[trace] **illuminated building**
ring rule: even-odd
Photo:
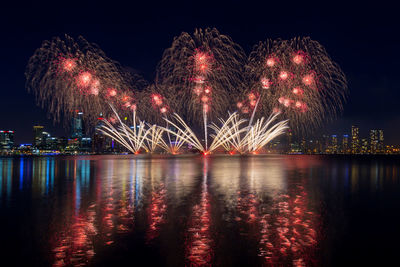
[[[376,130],[370,130],[370,153],[372,154],[376,154],[378,151],[378,131]]]
[[[68,139],[64,137],[60,137],[58,138],[57,139],[57,146],[58,150],[63,152],[63,150],[64,152],[66,145],[67,147]]]
[[[313,141],[315,140],[309,140],[307,143],[307,153],[310,154],[315,154],[320,153],[320,142],[317,140]]]
[[[331,153],[333,154],[337,154],[338,152],[338,144],[337,135],[332,135],[331,138]]]
[[[315,148],[314,153],[315,153],[319,154],[323,152],[322,148],[322,144],[320,140],[316,140],[315,143]]]
[[[54,137],[51,137],[49,133],[47,139],[46,137],[45,148],[47,150],[57,150],[58,148],[58,138]]]
[[[300,145],[301,147],[301,151],[303,154],[307,153],[307,148],[305,139],[303,138]]]
[[[34,136],[33,141],[33,146],[35,147],[39,147],[41,145],[42,141],[42,135],[44,128],[43,126],[37,125],[35,126],[33,126],[33,132]]]
[[[43,150],[51,151],[58,150],[58,138],[54,137],[51,136],[50,133],[46,132],[42,132],[41,142],[37,147]]]
[[[359,128],[355,126],[352,126],[351,131],[352,138],[351,141],[351,152],[354,154],[360,153],[359,133]]]
[[[101,153],[105,152],[106,148],[106,136],[99,131],[98,129],[100,129],[104,123],[103,121],[102,114],[99,115],[97,126],[96,124],[93,138],[93,151],[96,153]]]
[[[78,111],[76,111],[75,115],[72,119],[71,124],[71,138],[80,140],[83,136],[83,128],[82,117],[83,113]]]
[[[80,151],[84,152],[88,152],[92,151],[92,138],[88,137],[82,137],[80,144]]]
[[[385,153],[384,138],[384,131],[382,130],[378,130],[378,152],[381,153]]]
[[[363,154],[368,154],[369,152],[368,140],[367,138],[363,138],[362,140],[361,138],[361,149],[360,153]]]
[[[288,128],[287,135],[287,140],[288,144],[287,142],[288,145],[287,150],[288,152],[292,152],[292,141],[293,135],[291,130],[289,129]]]
[[[32,154],[32,144],[20,144],[20,145],[17,149],[20,154]]]
[[[14,131],[5,131],[1,130],[0,133],[0,150],[3,152],[7,152],[11,150],[13,148],[14,144]]]
[[[325,153],[330,153],[330,139],[328,135],[323,135],[322,140],[323,138],[322,143],[322,152]]]
[[[342,153],[346,154],[349,153],[349,136],[347,135],[343,135],[342,142]]]

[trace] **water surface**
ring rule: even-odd
[[[397,157],[354,157],[267,155],[269,156],[160,157],[146,158],[134,156],[100,156],[0,158],[0,204],[1,218],[0,227],[2,261],[11,262],[16,266],[71,266],[92,265],[115,266],[127,263],[166,266],[197,266],[201,265],[232,266],[268,265],[275,266],[334,266],[397,263],[400,233],[399,217],[400,205],[399,162]]]

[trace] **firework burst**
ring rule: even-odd
[[[184,117],[192,124],[196,123],[202,125],[204,130],[207,131],[207,119],[212,120],[225,113],[231,105],[230,96],[238,94],[242,87],[242,74],[246,57],[241,47],[234,43],[228,36],[220,34],[216,29],[198,29],[192,34],[184,32],[173,40],[172,46],[165,51],[157,69],[157,73],[156,82],[163,95],[170,100],[172,110]],[[204,136],[207,137],[206,131]]]
[[[338,110],[342,110],[347,88],[346,79],[343,73],[337,64],[333,62],[322,45],[308,38],[296,38],[289,40],[281,40],[262,42],[255,46],[249,57],[246,67],[245,79],[249,88],[245,93],[244,101],[239,102],[241,112],[251,114],[250,125],[257,111],[261,116],[272,112],[281,113],[282,117],[289,119],[291,128],[301,131],[307,131],[319,125],[326,118],[335,117]]]
[[[27,88],[35,94],[37,101],[42,107],[46,106],[49,112],[55,121],[59,121],[62,115],[68,121],[76,109],[84,113],[87,125],[93,125],[97,117],[101,112],[106,118],[113,113],[107,107],[107,103],[112,103],[120,114],[131,114],[132,110],[136,109],[135,98],[135,92],[145,85],[142,79],[136,75],[132,75],[124,70],[118,63],[108,58],[96,45],[88,43],[84,38],[80,37],[76,40],[66,34],[64,38],[54,38],[49,41],[44,41],[41,47],[35,51],[34,55],[30,59],[25,73],[27,80]]]

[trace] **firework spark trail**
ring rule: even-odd
[[[193,131],[179,115],[175,114],[173,115],[177,122],[166,120],[178,130],[175,132],[165,128],[163,129],[185,141],[187,143],[192,145],[197,149],[205,154],[211,153],[221,146],[227,149],[229,144],[236,148],[237,151],[241,153],[246,150],[250,152],[256,152],[266,145],[272,140],[285,132],[288,127],[287,120],[279,122],[271,126],[279,114],[272,114],[266,121],[264,117],[257,120],[254,126],[240,128],[240,125],[244,123],[245,119],[238,119],[238,113],[234,113],[229,116],[227,120],[220,119],[222,126],[218,127],[215,123],[209,126],[214,130],[215,134],[211,135],[213,140],[209,148],[207,149],[203,146]],[[243,132],[245,135],[241,141],[240,136]]]
[[[256,121],[254,125],[250,127],[246,135],[243,139],[244,146],[247,147],[248,152],[254,153],[258,151],[272,140],[278,136],[284,133],[287,128],[288,130],[288,122],[287,120],[279,122],[270,127],[269,127],[275,120],[279,114],[275,113],[276,114],[272,114],[265,122],[264,116]]]
[[[200,151],[205,152],[207,152],[205,148],[197,137],[195,133],[193,131],[187,124],[179,115],[175,113],[172,117],[178,122],[176,123],[166,118],[165,117],[166,122],[167,122],[173,126],[178,131],[173,131],[169,129],[165,128],[164,129],[165,131],[170,133],[180,139],[193,146]]]
[[[222,126],[220,127],[213,123],[209,126],[216,133],[209,135],[214,139],[210,147],[210,151],[214,150],[221,146],[227,151],[231,151],[231,146],[239,152],[243,151],[242,143],[240,137],[243,132],[247,131],[248,127],[239,128],[247,120],[243,119],[239,119],[238,113],[234,113],[229,115],[228,119],[224,120],[220,118],[219,120]]]
[[[119,127],[115,128],[108,120],[102,120],[105,124],[101,126],[98,130],[104,134],[110,137],[122,145],[130,151],[135,154],[139,153],[139,152],[142,147],[147,152],[151,150],[146,145],[145,141],[149,141],[151,144],[152,139],[147,138],[147,135],[152,132],[151,127],[149,130],[145,130],[145,122],[139,120],[138,126],[136,123],[136,111],[133,112],[133,130],[128,126],[124,123],[123,123],[114,107],[110,105],[119,123]]]
[[[339,66],[333,62],[321,44],[308,38],[294,38],[290,40],[281,40],[262,42],[255,46],[249,57],[246,67],[245,79],[250,89],[244,92],[248,99],[237,104],[244,114],[252,110],[250,126],[255,116],[256,110],[260,110],[262,114],[274,112],[280,112],[284,118],[289,119],[291,128],[305,132],[321,124],[325,117],[335,117],[338,110],[342,110],[347,88],[346,79]]]
[[[154,124],[155,125],[149,125],[148,123],[148,129],[147,131],[149,138],[146,138],[147,147],[148,147],[150,152],[155,152],[156,148],[159,146],[163,147],[167,145],[163,139],[162,138],[164,131],[163,129]]]
[[[185,137],[177,134],[174,143],[167,143],[163,138],[164,133],[166,128],[153,124],[154,125],[147,124],[139,119],[137,119],[136,111],[133,112],[133,117],[132,126],[130,127],[123,122],[114,107],[110,105],[111,110],[114,112],[114,116],[119,125],[116,127],[107,120],[103,120],[104,123],[98,130],[107,136],[113,139],[133,153],[138,154],[142,148],[147,152],[155,152],[157,146],[169,153],[173,154],[177,154],[186,141]],[[139,123],[135,122],[138,120]]]
[[[214,134],[210,135],[213,139],[210,147],[206,149],[191,128],[176,112],[173,117],[176,122],[164,117],[165,121],[176,129],[175,131],[161,126],[147,124],[143,121],[139,120],[139,124],[136,123],[136,111],[134,111],[133,118],[133,129],[124,123],[123,123],[114,107],[110,105],[119,123],[119,127],[114,127],[112,123],[107,120],[103,120],[104,124],[98,130],[105,135],[112,138],[130,151],[135,154],[139,153],[142,148],[147,152],[154,152],[157,146],[172,154],[176,154],[182,146],[184,144],[192,145],[197,149],[205,154],[208,154],[222,146],[229,151],[231,146],[241,153],[245,151],[256,152],[266,145],[270,141],[283,133],[288,128],[287,121],[281,121],[271,126],[279,114],[273,114],[266,120],[263,118],[257,120],[253,127],[241,127],[246,120],[240,119],[237,113],[230,114],[227,120],[219,119],[221,123],[221,128],[213,122],[209,127],[214,130]],[[169,133],[175,137],[174,146],[168,145],[163,138],[163,132]],[[240,136],[245,133],[243,140]]]

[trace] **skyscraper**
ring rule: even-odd
[[[72,119],[71,124],[71,138],[80,140],[83,136],[83,128],[82,117],[83,113],[78,111],[76,111],[75,115]]]
[[[0,150],[6,152],[12,149],[14,145],[14,131],[2,131],[1,129],[0,134]]]
[[[364,154],[368,154],[369,152],[368,140],[367,138],[363,138],[362,140],[361,138],[361,149],[359,153]]]
[[[292,152],[292,140],[293,136],[292,131],[291,129],[288,129],[287,134],[287,151],[288,153]]]
[[[33,126],[33,132],[34,136],[33,141],[33,146],[35,147],[39,147],[41,145],[42,141],[42,135],[44,128],[43,126],[37,125],[35,126]]]
[[[333,154],[337,154],[338,152],[338,144],[337,135],[332,135],[331,138],[331,153]]]
[[[99,130],[104,124],[102,114],[99,115],[97,126],[96,124],[95,129],[93,137],[93,141],[92,145],[93,147],[93,151],[97,153],[101,153],[105,152],[106,148],[106,140],[107,142],[105,135],[100,132]]]
[[[370,130],[370,153],[372,154],[376,154],[378,151],[378,131],[376,130]]]
[[[378,130],[378,153],[385,153],[384,138],[384,131],[382,130]]]
[[[330,153],[330,139],[328,135],[323,135],[322,138],[322,153]]]
[[[342,153],[346,154],[349,153],[349,136],[347,135],[343,135],[342,142]]]
[[[351,152],[354,154],[360,153],[359,135],[359,128],[355,126],[352,126],[351,129],[351,133],[352,137],[351,142]]]

